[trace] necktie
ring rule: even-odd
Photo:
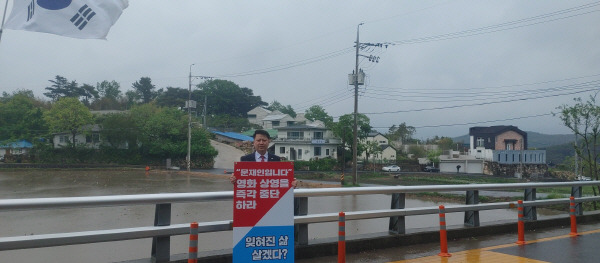
[[[260,162],[265,162],[265,157],[266,156],[262,155],[260,157]]]

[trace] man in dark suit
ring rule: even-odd
[[[269,146],[270,140],[270,136],[268,132],[264,130],[256,130],[253,135],[254,140],[253,145],[255,152],[241,157],[240,159],[241,161],[258,162],[264,162],[268,161],[270,162],[277,161],[281,161],[280,157],[273,154],[269,154],[267,150]]]
[[[269,154],[267,150],[269,146],[270,140],[270,136],[268,132],[264,130],[256,130],[253,135],[254,140],[253,145],[255,151],[252,153],[241,157],[240,160],[244,162],[275,162],[282,161],[280,157],[274,154]],[[236,183],[236,179],[233,174],[230,178],[231,183],[234,184]],[[297,180],[293,180],[292,185],[295,189],[297,186]]]

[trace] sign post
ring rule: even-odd
[[[233,262],[251,262],[255,261],[272,262],[294,262],[294,238],[293,191],[292,187],[293,175],[293,163],[289,162],[236,162],[234,169],[236,180],[234,189],[233,212]]]

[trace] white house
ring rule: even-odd
[[[101,129],[99,125],[95,124],[93,125],[86,125],[81,129],[87,132],[80,132],[75,135],[75,144],[80,145],[84,145],[89,148],[97,149],[101,146],[100,131]],[[69,146],[69,144],[73,142],[71,133],[66,131],[67,132],[55,133],[53,137],[53,142],[54,148],[64,148]]]
[[[321,121],[317,121],[313,122],[308,121],[303,113],[298,113],[295,118],[276,110],[277,111],[271,111],[259,106],[254,108],[247,112],[248,120],[250,123],[255,124],[260,126],[264,129],[277,129],[281,127],[285,127],[294,125],[299,124],[305,124],[322,123]]]
[[[312,159],[321,158],[337,158],[337,148],[341,141],[340,139],[334,137],[333,132],[323,127],[311,125],[298,125],[278,128],[277,138],[273,139],[271,143],[275,154],[288,160],[303,160],[307,161]]]
[[[475,158],[475,156],[459,154],[461,153],[458,151],[453,151],[451,150],[446,152],[447,154],[440,155],[439,158],[440,162],[439,167],[441,172],[452,173],[458,172],[463,173],[470,173],[479,174],[483,173],[484,165],[484,160]]]
[[[248,119],[251,124],[254,124],[262,126],[262,121],[265,117],[271,113],[271,111],[264,108],[260,106],[258,106],[247,112]]]
[[[396,160],[396,149],[389,144],[389,140],[385,136],[378,132],[371,132],[361,143],[375,142],[379,144],[381,152],[374,155],[369,156],[370,161],[374,159],[378,162],[382,163]],[[359,158],[365,159],[367,157],[364,151]]]
[[[107,145],[108,143],[101,138],[100,133],[102,129],[97,123],[92,125],[85,125],[75,136],[75,144],[79,146],[85,146],[86,148],[99,149],[101,145]],[[69,146],[73,142],[72,137],[73,135],[69,132],[65,131],[60,133],[55,133],[52,140],[54,148],[64,148]],[[116,145],[117,148],[122,149],[128,149],[130,144],[126,141]]]
[[[286,114],[283,114],[277,111],[273,111],[272,114],[268,115],[262,120],[262,124],[261,126],[265,129],[277,129],[281,127],[285,127],[290,126],[295,124],[295,119],[290,116]],[[278,114],[273,114],[274,113],[280,113]]]
[[[296,124],[306,124],[311,123],[308,119],[307,120],[304,113],[297,113],[295,118],[294,119]]]

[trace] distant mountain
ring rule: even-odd
[[[568,144],[569,143],[573,143],[575,138],[574,134],[567,134],[551,135],[543,134],[535,132],[528,132],[528,148],[545,149],[551,146]]]
[[[552,135],[538,133],[536,132],[526,131],[528,135],[528,149],[545,149],[551,146],[562,145],[574,142],[574,135],[570,134],[566,134]],[[451,139],[456,142],[461,142],[461,141],[465,144],[469,144],[469,134],[453,138]]]
[[[572,142],[564,144],[550,146],[545,149],[546,151],[546,162],[549,163],[559,164],[563,162],[567,156],[574,156],[575,152],[574,147]]]

